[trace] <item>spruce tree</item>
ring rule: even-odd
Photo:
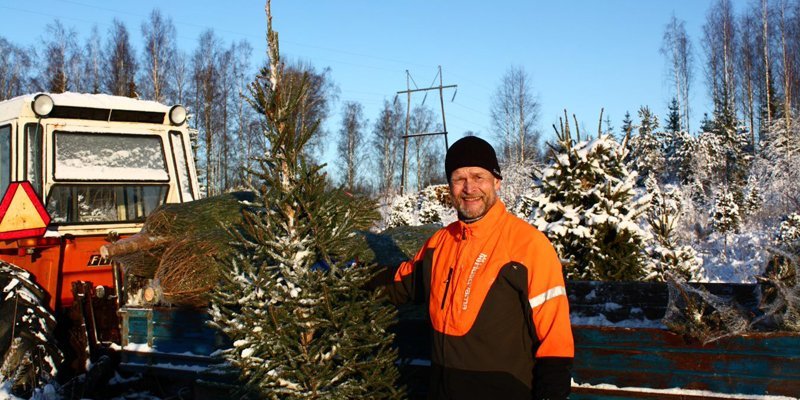
[[[717,174],[720,180],[718,184],[727,188],[734,196],[738,205],[742,205],[743,195],[742,188],[744,187],[752,159],[752,149],[748,140],[749,135],[742,124],[736,118],[735,112],[728,107],[719,106],[715,112],[712,131],[716,136],[720,145],[721,153],[722,168]]]
[[[630,114],[627,110],[622,121],[621,131],[622,139],[625,140],[630,137],[633,131],[633,122]]]
[[[676,98],[673,98],[668,107],[668,113],[667,117],[665,121],[665,130],[670,133],[674,133],[682,130],[681,127],[681,123],[680,106]]]
[[[659,178],[663,172],[665,162],[661,143],[655,130],[659,127],[657,116],[653,114],[649,107],[644,106],[639,109],[640,124],[636,135],[632,136],[628,142],[630,151],[628,153],[626,160],[639,174],[639,178],[636,183],[640,186],[644,186],[645,179],[649,176]]]
[[[702,266],[702,259],[691,246],[681,244],[677,230],[683,212],[682,201],[678,187],[668,186],[664,191],[653,178],[647,180],[646,188],[651,195],[651,205],[646,215],[646,219],[652,230],[653,238],[645,250],[648,257],[647,275],[644,279],[665,282],[669,276],[678,277],[686,281],[698,281],[705,278],[705,272]]]
[[[741,222],[741,217],[739,207],[734,198],[733,192],[723,191],[717,195],[714,206],[711,211],[711,221],[713,226],[716,231],[722,234],[726,234],[730,232],[738,232]]]
[[[629,170],[624,162],[625,148],[609,136],[603,135],[593,140],[574,143],[567,123],[558,134],[558,143],[552,147],[554,158],[546,168],[535,172],[537,178],[534,184],[535,195],[529,200],[534,210],[530,217],[531,223],[548,236],[562,259],[567,259],[566,276],[571,279],[610,280],[637,280],[645,277],[643,249],[649,234],[640,228],[639,222],[648,205],[649,197],[635,190],[636,173]]]
[[[258,166],[251,171],[259,204],[246,214],[246,225],[238,231],[231,231],[233,243],[239,250],[238,256],[223,261],[222,280],[212,297],[212,324],[228,335],[234,346],[223,354],[233,366],[239,369],[247,391],[259,398],[295,399],[398,398],[396,352],[392,347],[393,335],[386,330],[397,313],[376,293],[362,289],[371,276],[369,267],[357,264],[357,231],[370,225],[375,216],[370,202],[327,187],[321,167],[309,161],[303,151],[318,128],[318,123],[296,126],[309,83],[306,75],[286,80],[279,56],[277,33],[272,30],[269,1],[267,7],[267,34],[270,65],[267,76],[259,76],[251,85],[251,103],[263,116],[263,132],[270,151],[256,159]]]

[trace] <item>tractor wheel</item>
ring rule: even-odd
[[[54,379],[57,365],[62,362],[62,355],[56,344],[53,334],[56,323],[54,316],[46,308],[47,293],[34,282],[30,273],[16,266],[0,261],[0,385],[10,388],[14,395],[25,398],[30,398],[36,388],[41,388]]]

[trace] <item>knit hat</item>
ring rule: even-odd
[[[451,145],[447,152],[445,160],[445,169],[446,177],[449,183],[453,171],[463,167],[480,167],[485,169],[492,173],[497,179],[502,179],[500,168],[497,159],[496,154],[492,146],[484,140],[475,136],[467,136],[458,140]]]

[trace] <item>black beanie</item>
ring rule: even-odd
[[[500,168],[497,159],[496,154],[492,146],[484,140],[475,136],[467,136],[458,140],[451,145],[447,152],[445,160],[445,170],[447,181],[450,182],[452,172],[459,168],[466,167],[480,167],[490,171],[497,179],[502,179]]]

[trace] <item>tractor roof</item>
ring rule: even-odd
[[[115,96],[103,94],[91,94],[68,92],[63,93],[43,93],[48,95],[53,99],[55,106],[75,107],[82,108],[113,110],[123,110],[166,113],[169,111],[170,107],[154,101],[140,100],[121,96]],[[31,105],[35,97],[39,93],[35,93],[16,97],[5,101],[0,102],[0,120],[4,120],[21,116],[35,117]]]

